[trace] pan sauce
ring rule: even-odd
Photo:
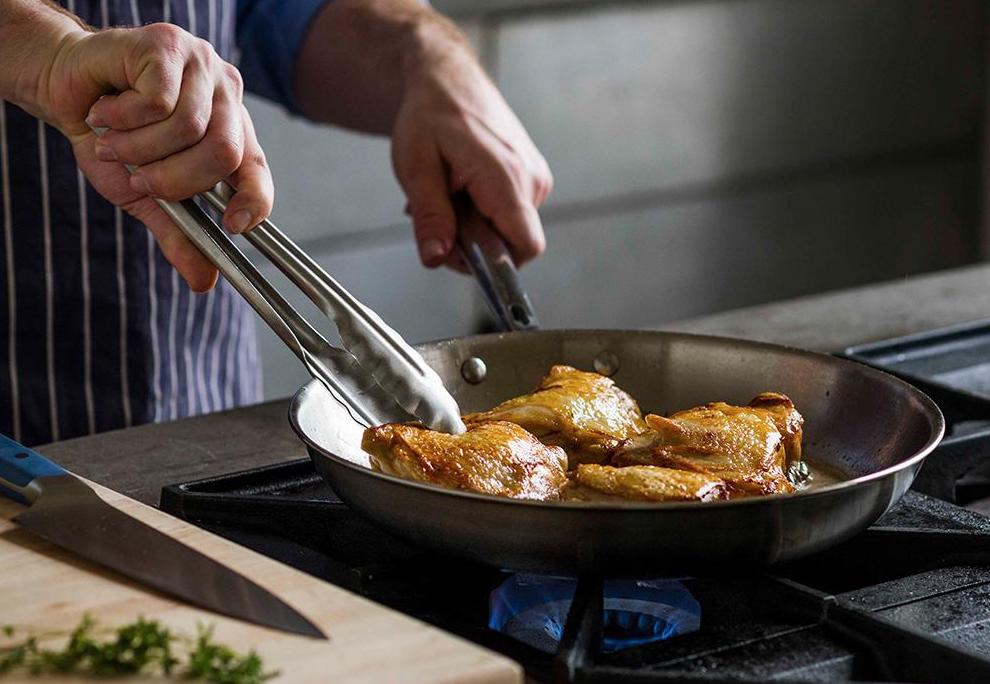
[[[844,481],[848,478],[839,470],[835,467],[818,460],[805,456],[802,460],[807,463],[810,475],[805,481],[796,487],[799,491],[818,488]]]

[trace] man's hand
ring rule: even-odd
[[[537,210],[552,189],[553,180],[548,165],[467,46],[455,40],[446,48],[439,46],[446,54],[425,57],[412,71],[396,116],[392,137],[392,159],[397,177],[406,194],[422,262],[428,266],[457,262],[453,250],[456,234],[456,224],[449,194],[466,189],[479,211],[491,220],[506,241],[518,265],[542,254],[546,241]]]
[[[208,43],[170,24],[93,32],[75,23],[65,24],[65,15],[38,2],[28,2],[34,8],[33,35],[43,33],[50,39],[20,47],[16,53],[26,65],[39,65],[14,79],[5,96],[63,132],[71,141],[79,166],[99,193],[149,226],[165,255],[195,291],[208,290],[216,280],[216,269],[192,246],[153,200],[157,198],[180,200],[210,188],[221,179],[229,179],[238,189],[223,217],[226,227],[235,232],[246,230],[270,215],[273,198],[272,180],[249,117],[242,104],[242,85],[237,69],[220,59]],[[0,0],[0,9],[7,12],[21,0]],[[99,139],[90,127],[110,129]],[[131,176],[124,163],[138,167]]]
[[[546,162],[480,65],[471,48],[452,23],[414,0],[333,0],[317,16],[302,49],[297,74],[297,93],[304,111],[313,118],[373,132],[387,132],[392,134],[392,156],[395,173],[407,196],[422,262],[430,268],[445,263],[456,267],[459,260],[454,250],[456,223],[449,195],[465,189],[482,214],[492,220],[520,264],[543,252],[545,239],[537,210],[552,189],[553,180]]]

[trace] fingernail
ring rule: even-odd
[[[99,160],[107,162],[117,161],[118,157],[112,148],[105,144],[97,142],[96,147],[96,155]]]
[[[130,186],[134,191],[148,195],[152,194],[150,187],[146,179],[138,173],[130,175]]]
[[[94,113],[90,113],[84,121],[92,128],[103,128],[107,127],[106,121],[101,117]]]
[[[230,231],[236,233],[241,233],[251,226],[253,218],[251,212],[246,209],[241,209],[234,213],[229,219],[227,223],[227,226]]]
[[[420,252],[422,261],[427,265],[436,265],[442,258],[446,256],[448,250],[444,241],[438,238],[429,238],[420,244]]]

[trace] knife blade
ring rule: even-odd
[[[50,542],[181,600],[224,615],[287,632],[325,639],[323,632],[290,606],[267,590],[230,568],[106,503],[86,483],[38,453],[0,434],[0,493],[30,507],[13,518],[14,522]]]

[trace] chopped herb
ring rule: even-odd
[[[173,632],[157,621],[139,618],[136,622],[110,630],[98,630],[95,622],[87,614],[71,632],[27,636],[17,643],[0,646],[0,675],[16,671],[35,676],[46,674],[78,674],[96,677],[110,677],[141,673],[221,684],[260,684],[276,676],[277,672],[265,671],[263,662],[254,650],[239,655],[228,646],[213,641],[213,627],[199,626],[195,638]],[[41,643],[60,637],[66,640],[62,649],[45,648]],[[9,625],[0,628],[4,637],[13,638],[18,630]]]
[[[246,655],[238,655],[227,646],[213,642],[213,627],[200,626],[194,645],[188,656],[187,669],[183,676],[223,684],[239,684],[243,682],[260,682],[271,676],[265,674],[261,658],[252,650]]]

